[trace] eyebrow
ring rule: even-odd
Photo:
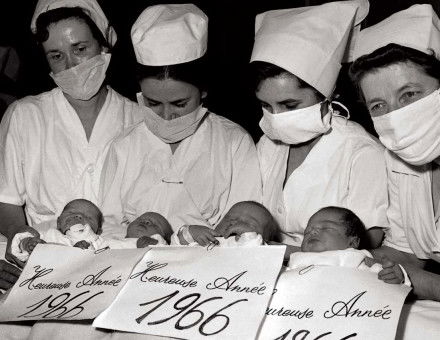
[[[170,101],[171,104],[176,104],[190,100],[190,97],[186,97],[184,98],[178,99]],[[156,102],[154,103],[159,103],[162,101],[148,97],[144,95],[144,97],[147,101]]]

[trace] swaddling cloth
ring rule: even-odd
[[[218,246],[223,247],[246,247],[259,246],[263,244],[263,240],[261,235],[254,232],[245,232],[240,237],[232,236],[227,238],[221,237],[215,237],[219,242]],[[171,241],[171,245],[181,245],[178,237],[177,232],[172,235]],[[199,246],[198,242],[192,241],[186,246]]]
[[[373,258],[372,254],[366,250],[360,250],[349,248],[350,249],[341,250],[318,252],[299,252],[291,254],[288,265],[288,270],[304,268],[310,266],[316,265],[323,266],[336,266],[354,268],[361,270],[367,270],[378,274],[383,268],[380,263],[375,263],[370,267],[365,262],[365,258],[368,257]],[[400,264],[399,266],[403,273],[404,279],[403,285],[411,286],[411,282],[407,273],[403,267]]]
[[[334,266],[356,268],[364,270],[369,270],[377,273],[382,270],[382,266],[378,262],[369,267],[365,263],[365,257],[373,257],[368,251],[349,248],[350,249],[319,252],[299,252],[291,254],[288,266],[289,269],[303,268],[311,265]]]

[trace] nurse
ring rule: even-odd
[[[407,267],[417,295],[421,298],[440,300],[440,276],[417,269],[424,266],[429,258],[439,262],[440,246],[440,91],[440,20],[430,5],[415,5],[405,10],[398,12],[381,22],[362,31],[355,49],[354,57],[357,58],[351,67],[350,73],[372,117],[375,128],[382,142],[388,150],[386,157],[390,205],[387,212],[390,228],[385,237],[384,245],[375,252],[384,254]]]
[[[207,72],[204,67],[208,30],[208,17],[193,4],[167,4],[147,7],[132,26],[131,36],[138,64],[138,77],[141,91],[138,95],[138,101],[145,114],[145,120],[134,127],[114,143],[110,151],[102,187],[103,212],[108,222],[125,225],[147,211],[153,211],[161,214],[168,219],[174,231],[184,226],[195,229],[200,225],[213,228],[236,202],[247,200],[261,201],[261,180],[256,149],[250,136],[243,128],[227,119],[208,111],[202,104],[207,94],[205,84]]]
[[[342,104],[331,102],[343,55],[349,52],[349,39],[352,35],[354,24],[359,24],[368,12],[368,2],[344,1],[309,7],[270,11],[257,15],[255,39],[251,60],[256,76],[256,95],[263,109],[263,117],[260,122],[264,135],[257,145],[263,181],[263,203],[276,218],[283,231],[283,242],[293,246],[290,250],[297,250],[301,243],[308,219],[321,208],[327,206],[340,206],[350,209],[361,218],[368,230],[369,248],[381,245],[383,234],[382,228],[387,226],[386,213],[387,201],[385,165],[382,146],[359,125],[348,120],[349,114]]]
[[[51,71],[50,75],[58,87],[39,95],[26,97],[13,103],[6,112],[0,126],[0,232],[11,240],[16,232],[31,231],[29,227],[56,218],[61,212],[65,204],[75,198],[84,198],[97,203],[101,171],[111,141],[128,126],[142,119],[142,114],[137,105],[103,84],[111,56],[109,51],[116,41],[116,35],[98,4],[95,0],[39,0],[30,26],[44,52]],[[0,275],[0,288],[8,288],[17,277],[6,263],[2,261]],[[6,258],[16,263],[22,264],[7,251]]]

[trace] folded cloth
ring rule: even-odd
[[[89,225],[76,224],[70,227],[66,234],[61,233],[58,229],[52,228],[40,233],[41,239],[48,243],[54,243],[69,246],[73,246],[80,241],[86,241],[91,244],[88,249],[96,250],[108,247],[112,249],[131,249],[137,247],[137,238],[105,238],[93,232]],[[34,237],[34,235],[28,232],[15,234],[11,244],[11,253],[20,260],[24,262],[29,258],[30,254],[19,246],[23,239],[29,237]],[[158,244],[167,244],[165,240],[159,235],[153,235],[152,238],[158,240]]]
[[[254,232],[246,232],[239,237],[235,236],[231,236],[227,238],[221,237],[215,237],[219,242],[218,246],[223,247],[246,247],[259,246],[264,244],[263,240],[261,235]],[[172,235],[171,241],[171,245],[181,245],[178,235],[178,231]],[[193,241],[186,245],[188,246],[200,246],[197,242]]]
[[[27,261],[30,255],[29,252],[28,252],[20,247],[20,244],[23,239],[31,237],[35,237],[32,233],[28,232],[22,232],[24,233],[19,233],[15,235],[11,243],[11,254],[13,255],[19,260],[23,262]]]
[[[371,266],[368,266],[365,262],[365,257],[373,258],[372,254],[366,250],[361,250],[350,248],[343,250],[339,250],[319,252],[297,252],[290,255],[288,266],[288,270],[299,269],[314,265],[323,266],[336,266],[354,268],[361,270],[366,270],[378,273],[383,269],[382,265],[379,263],[375,263]],[[407,273],[403,267],[400,264],[399,266],[402,271],[404,276],[404,284],[411,287],[411,282]]]

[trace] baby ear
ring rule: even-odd
[[[350,240],[349,244],[351,248],[358,249],[360,245],[360,241],[359,237],[355,236],[350,236]]]

